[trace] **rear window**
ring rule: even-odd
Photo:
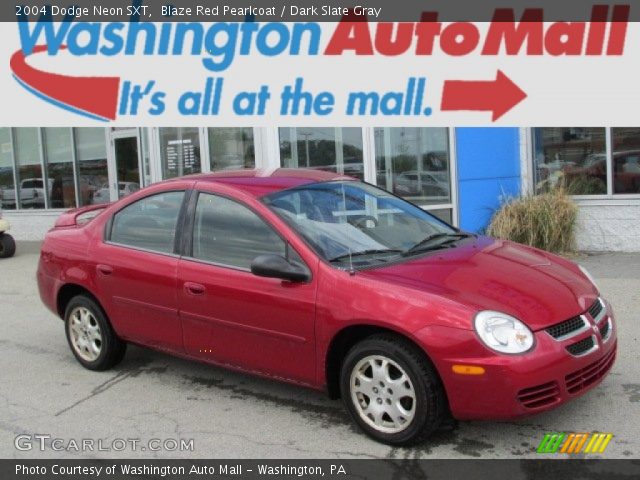
[[[110,241],[118,244],[161,253],[173,253],[178,219],[185,193],[184,191],[175,191],[173,192],[166,192],[146,197],[127,206],[114,215],[111,230]]]

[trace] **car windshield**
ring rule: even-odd
[[[278,192],[264,198],[264,202],[302,236],[321,257],[341,268],[350,266],[361,267],[382,264],[399,258],[447,246],[465,236],[420,208],[376,187],[358,181],[338,181],[311,184]]]

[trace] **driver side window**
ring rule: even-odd
[[[195,215],[192,249],[192,257],[198,259],[216,264],[234,267],[249,270],[252,262],[257,256],[265,254],[274,254],[286,257],[287,250],[285,241],[253,211],[237,202],[220,196],[204,193],[200,193],[198,198]],[[294,260],[300,260],[291,247],[288,254]]]

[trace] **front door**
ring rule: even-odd
[[[287,248],[284,240],[259,216],[245,205],[221,196],[200,192],[196,203],[191,251],[180,259],[178,267],[178,305],[183,327],[185,350],[196,357],[260,373],[282,377],[309,384],[315,382],[315,342],[314,338],[316,281],[297,283],[252,275],[249,268],[252,260],[260,254],[279,254],[302,263],[294,249]]]

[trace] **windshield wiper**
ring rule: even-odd
[[[433,234],[426,237],[408,249],[402,252],[402,256],[407,256],[420,251],[426,251],[440,248],[458,239],[470,237],[472,235],[465,233],[449,233],[441,232],[439,233]],[[432,242],[439,239],[445,239],[447,240],[432,245],[428,245]]]
[[[394,249],[369,249],[367,250],[359,251],[340,255],[329,259],[328,261],[331,262],[343,260],[352,257],[356,257],[365,255],[369,255],[385,253],[402,253],[404,250]]]

